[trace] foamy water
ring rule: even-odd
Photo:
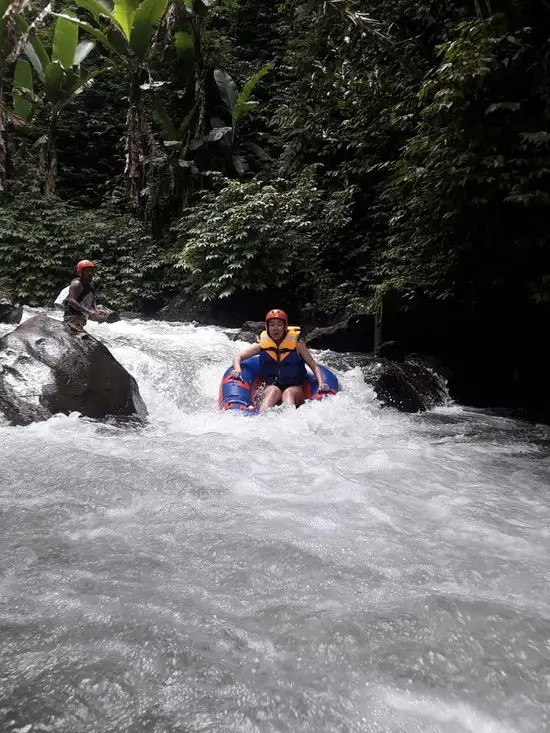
[[[216,411],[220,376],[238,347],[220,329],[178,324],[132,321],[89,328],[136,377],[151,415],[144,428],[63,416],[24,428],[0,427],[0,521],[1,581],[0,730],[8,732],[177,732],[440,733],[543,733],[550,728],[550,465],[547,429],[452,406],[424,415],[406,415],[380,408],[357,369],[339,373],[344,390],[333,399],[250,418]]]

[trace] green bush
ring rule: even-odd
[[[384,197],[393,214],[389,224],[388,247],[380,253],[380,271],[385,281],[402,279],[441,299],[451,297],[468,304],[493,303],[498,296],[510,311],[526,304],[530,297],[536,302],[545,300],[548,292],[548,210],[550,203],[550,136],[546,130],[548,82],[544,74],[531,29],[512,30],[503,15],[484,20],[468,20],[459,24],[451,39],[440,47],[441,62],[427,74],[418,96],[414,132],[404,146],[395,168],[396,178],[387,185]],[[530,75],[532,88],[542,95],[528,99],[526,75]]]
[[[293,287],[305,280],[313,280],[318,269],[319,243],[335,228],[342,227],[346,220],[345,202],[330,202],[315,185],[315,169],[309,167],[293,186],[281,179],[266,183],[256,180],[248,182],[231,181],[218,193],[207,194],[200,204],[178,223],[176,231],[180,236],[179,243],[182,249],[176,266],[191,275],[191,289],[205,301],[227,297],[239,290],[263,291],[268,287]]]
[[[101,297],[112,307],[119,309],[138,308],[148,301],[157,298],[161,287],[166,259],[158,246],[152,242],[145,226],[131,215],[106,208],[86,210],[70,205],[58,199],[45,199],[32,189],[18,192],[0,208],[0,282],[15,300],[33,306],[50,306],[60,290],[68,284],[74,275],[76,262],[83,258],[91,258],[96,264]]]

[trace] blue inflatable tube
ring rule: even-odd
[[[224,372],[219,389],[219,410],[236,410],[243,411],[248,414],[257,414],[258,410],[255,398],[258,387],[263,384],[263,379],[259,376],[260,364],[260,356],[254,356],[241,363],[241,369],[242,379],[236,379],[231,376],[233,368],[229,368]],[[319,365],[325,382],[329,388],[329,392],[319,392],[317,380],[306,364],[307,377],[302,384],[306,400],[321,400],[340,391],[338,380],[334,373],[324,366]]]

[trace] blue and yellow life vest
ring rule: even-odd
[[[268,335],[267,331],[263,331],[260,336],[260,375],[268,381],[282,387],[299,385],[307,378],[304,361],[297,351],[296,346],[300,333],[300,327],[289,326],[283,340],[278,344]]]

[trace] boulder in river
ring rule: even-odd
[[[223,297],[209,302],[202,301],[197,297],[184,292],[173,297],[157,314],[154,318],[164,321],[195,322],[201,325],[215,325],[224,328],[239,328],[248,318],[261,317],[273,307],[277,307],[287,311],[292,323],[299,322],[299,314],[295,312],[292,302],[289,302],[289,293],[276,290],[267,290],[259,292],[248,290],[237,292],[227,297]]]
[[[246,321],[242,326],[238,333],[231,336],[233,341],[244,341],[253,344],[258,343],[260,335],[265,328],[265,321]]]
[[[23,310],[23,306],[19,305],[17,306],[12,303],[10,299],[4,297],[0,297],[0,323],[17,324],[21,321]]]
[[[372,386],[377,398],[383,405],[394,407],[400,411],[411,413],[422,412],[448,403],[450,399],[447,388],[445,376],[430,363],[419,358],[408,357],[402,361],[391,360],[387,358],[378,356],[365,357],[362,369],[366,382]]]
[[[119,313],[104,306],[100,306],[100,308],[103,312],[104,316],[106,316],[103,322],[111,324],[120,321],[121,317]]]
[[[374,326],[373,316],[368,314],[357,314],[332,326],[315,328],[306,335],[306,342],[309,348],[322,350],[327,349],[338,352],[367,352],[371,350],[373,344]]]
[[[25,425],[35,421],[47,419],[57,413],[69,413],[75,411],[92,418],[103,418],[107,416],[136,416],[143,419],[148,413],[140,394],[137,382],[111,354],[104,344],[86,332],[76,333],[62,323],[42,314],[28,320],[0,339],[0,411],[12,424]]]

